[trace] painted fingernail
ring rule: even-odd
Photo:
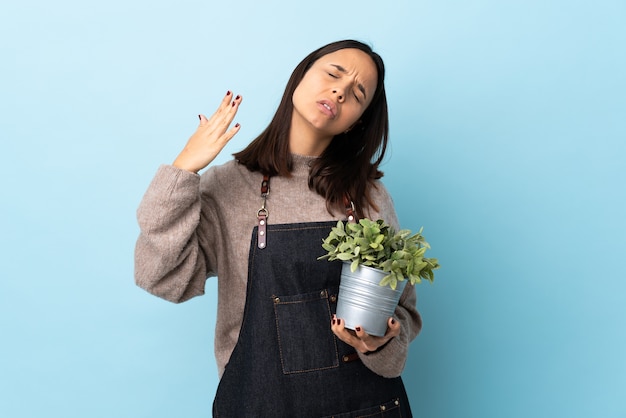
[[[355,329],[358,333],[359,331],[360,333],[361,329],[360,327],[356,327]]]
[[[237,128],[241,125],[238,123],[236,123],[235,126]]]
[[[234,100],[232,103],[232,107],[233,107],[237,104],[236,103]]]
[[[392,325],[395,324],[395,321],[392,317],[391,322]]]
[[[201,120],[201,115],[198,115],[199,120]]]
[[[332,323],[334,325],[336,325],[336,319],[333,318]]]
[[[227,96],[231,95],[231,91],[229,89],[226,94],[226,96]]]
[[[240,97],[238,94],[235,98],[235,100],[238,100]]]

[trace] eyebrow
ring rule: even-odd
[[[361,91],[364,96],[365,100],[367,100],[367,95],[364,87],[361,83],[357,83],[357,88]],[[337,70],[343,73],[347,73],[347,70],[343,67],[340,65],[335,64],[331,64],[331,66],[335,67]]]

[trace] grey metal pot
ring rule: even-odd
[[[387,329],[388,318],[392,317],[401,295],[407,283],[407,279],[398,283],[395,291],[388,286],[380,286],[380,282],[387,273],[380,270],[365,266],[359,266],[355,272],[351,272],[350,263],[343,263],[336,312],[337,317],[345,321],[345,327],[353,330],[358,326],[371,335],[383,337]]]

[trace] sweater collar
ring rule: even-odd
[[[308,176],[310,171],[310,167],[312,163],[317,157],[312,156],[308,156],[296,154],[291,154],[292,158],[293,165],[292,176]]]

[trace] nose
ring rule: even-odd
[[[345,95],[342,89],[340,88],[335,88],[331,91],[337,96],[337,101],[339,102],[343,102],[345,98]]]

